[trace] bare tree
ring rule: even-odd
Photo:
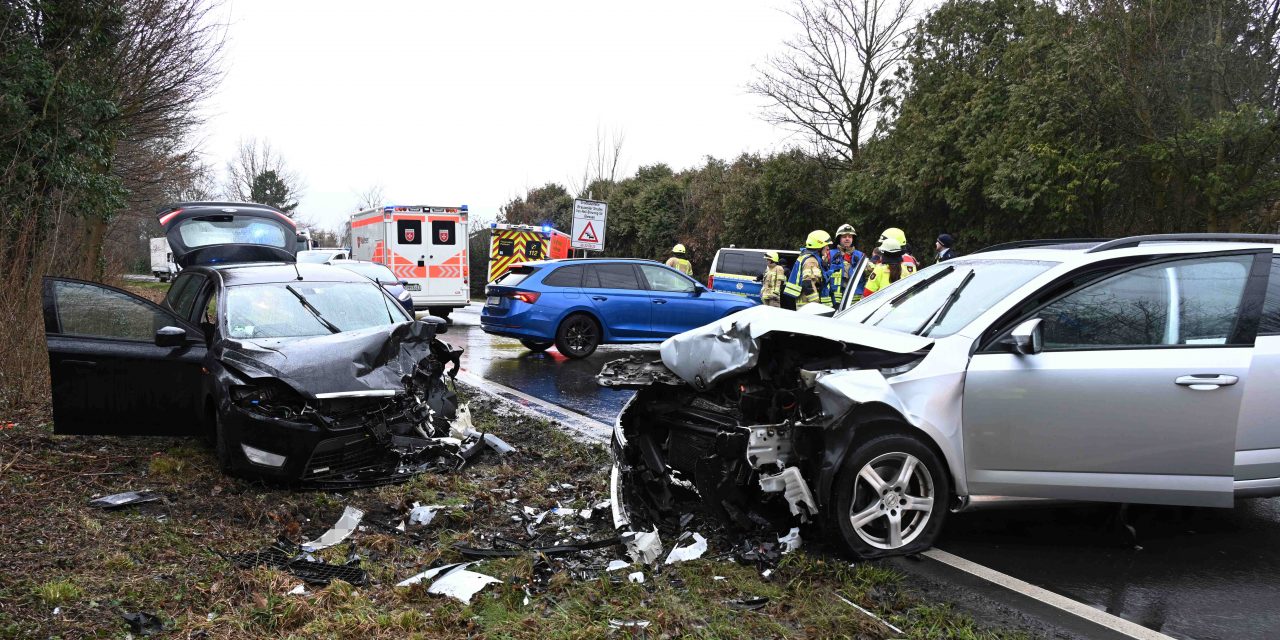
[[[800,33],[785,44],[785,52],[770,57],[764,67],[756,67],[759,77],[747,86],[750,92],[768,99],[764,116],[767,121],[806,134],[822,153],[843,164],[851,163],[857,157],[863,133],[874,123],[873,115],[882,105],[881,81],[887,80],[904,55],[903,43],[910,27],[911,0],[797,0],[796,9],[789,14],[800,26]]]
[[[252,137],[241,140],[235,157],[227,163],[227,173],[226,196],[230,199],[246,202],[254,201],[256,190],[261,193],[264,181],[283,187],[284,193],[278,195],[276,199],[283,203],[290,202],[296,203],[303,187],[299,176],[287,167],[283,159],[268,141]]]
[[[357,194],[357,210],[364,210],[383,206],[385,199],[385,194],[383,185],[379,183],[375,183]]]
[[[603,183],[610,185],[616,183],[622,164],[622,151],[625,140],[625,134],[622,130],[614,131],[606,131],[598,126],[594,146],[589,152],[580,180],[569,178],[570,188],[581,197],[586,197],[592,186]],[[605,197],[605,194],[594,194],[598,197]]]

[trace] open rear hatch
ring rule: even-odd
[[[245,203],[216,203],[200,202],[176,204],[161,210],[158,217],[172,250],[175,262],[183,268],[218,263],[269,262],[296,262],[297,232],[295,223],[281,211],[265,205]]]

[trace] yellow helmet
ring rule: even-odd
[[[823,230],[815,230],[808,235],[806,241],[806,248],[813,249],[819,249],[831,245],[831,239],[830,234]]]
[[[885,230],[881,235],[879,239],[882,242],[887,239],[892,239],[897,241],[899,247],[907,245],[907,240],[904,232],[899,228],[893,227]]]
[[[881,242],[878,248],[882,253],[896,253],[902,251],[902,245],[895,238],[885,238],[883,236]]]
[[[671,250],[672,253],[677,254],[683,254],[687,253],[684,244],[675,244]]]
[[[775,251],[769,251],[764,254],[766,258],[769,262],[776,263],[780,263],[779,254]]]

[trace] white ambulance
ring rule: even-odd
[[[358,260],[368,260],[386,265],[404,282],[413,299],[415,309],[427,309],[431,314],[447,318],[452,309],[465,307],[469,302],[468,215],[467,205],[452,207],[430,206],[388,206],[360,211],[350,217],[351,258]]]

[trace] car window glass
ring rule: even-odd
[[[391,303],[375,283],[297,281],[292,283],[233,286],[227,289],[227,327],[230,337],[239,339],[313,336],[333,333],[298,298],[290,286],[307,301],[322,317],[341,331],[351,331],[401,322],[408,319],[402,307]]]
[[[413,245],[422,244],[422,220],[397,220],[397,230],[398,240],[400,244]]]
[[[579,265],[558,268],[542,280],[544,285],[558,287],[581,287],[583,267]]]
[[[163,304],[171,309],[174,308],[175,302],[184,289],[190,284],[194,276],[191,274],[179,274],[174,279],[164,298]]]
[[[516,286],[525,280],[535,269],[527,267],[517,267],[509,270],[497,279],[493,284],[504,286]]]
[[[651,290],[662,292],[683,293],[692,293],[695,287],[693,282],[669,269],[652,265],[640,265]]]
[[[201,324],[209,325],[216,324],[218,316],[217,311],[217,297],[216,292],[212,292],[209,296],[204,308],[201,319]]]
[[[290,237],[282,223],[266,219],[242,216],[238,217],[229,215],[212,215],[182,221],[179,228],[180,242],[190,248],[224,244],[246,244],[261,245],[285,248],[292,241],[296,242],[296,237]]]
[[[1044,348],[1048,350],[1211,344],[1225,344],[1233,331],[1253,256],[1236,256],[1190,260],[1142,267],[1107,279],[1070,294],[1046,306],[1038,315],[1042,320]]]
[[[635,271],[630,264],[596,264],[593,269],[599,282],[599,288],[612,289],[623,289],[638,290],[642,288],[636,276]]]
[[[1273,335],[1280,334],[1280,256],[1273,256],[1272,260],[1268,285],[1262,316],[1258,331],[1259,334],[1269,334]]]
[[[582,288],[600,288],[600,284],[598,275],[594,266],[587,266],[584,268]]]
[[[171,308],[181,317],[185,319],[191,318],[193,308],[206,280],[203,276],[192,275],[189,281],[170,303]]]
[[[735,251],[721,251],[721,258],[717,267],[717,272],[723,274],[739,274],[742,269],[742,254]]]
[[[153,342],[156,330],[162,327],[177,324],[171,316],[159,308],[123,293],[99,286],[83,283],[55,281],[53,290],[58,324],[63,334]]]

